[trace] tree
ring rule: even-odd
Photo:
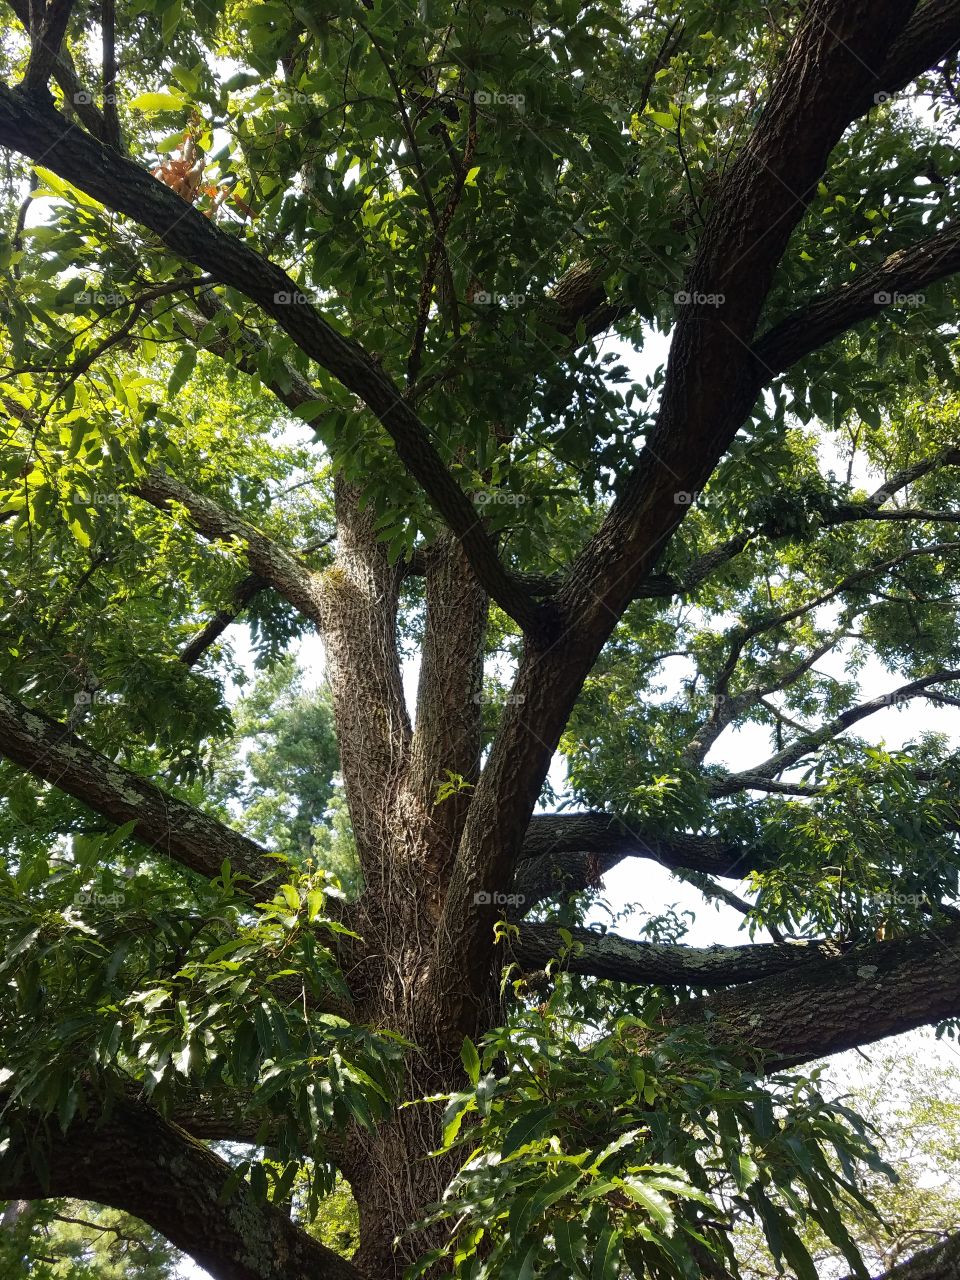
[[[954,342],[960,243],[954,212],[956,0],[486,6],[340,0],[332,6],[12,3],[1,56],[0,144],[7,149],[1,517],[5,535],[0,753],[5,757],[3,1195],[14,1202],[69,1197],[128,1212],[228,1280],[456,1275],[737,1275],[732,1225],[758,1221],[776,1266],[815,1275],[799,1229],[814,1223],[863,1276],[852,1235],[862,1173],[879,1161],[867,1128],[795,1069],[825,1054],[959,1016],[956,761],[943,734],[892,751],[861,736],[869,717],[915,703],[956,706],[958,492]],[[623,858],[656,859],[774,939],[721,950],[686,947],[665,920],[641,943],[585,928],[584,904]],[[241,817],[247,775],[224,772],[231,734],[229,633],[244,617],[278,700],[271,776],[249,760],[262,805]],[[309,844],[333,780],[324,705],[285,698],[278,660],[309,630],[320,634],[348,820]],[[350,1261],[299,1228],[290,1198],[316,1208],[343,1175],[359,1206],[360,1248]],[[721,734],[751,725],[770,750],[738,770],[715,763]],[[539,812],[558,749],[577,811]],[[418,669],[415,715],[403,695],[403,656]],[[878,698],[860,688],[867,662],[890,679]],[[353,843],[357,871],[341,888],[336,869]],[[303,772],[302,747],[316,741],[317,778]],[[670,336],[665,365],[650,367],[658,333]],[[247,1145],[244,1160],[218,1155],[216,1141]],[[748,880],[744,899],[716,879]]]
[[[905,1053],[873,1055],[849,1075],[842,1073],[847,1103],[876,1118],[882,1130],[880,1141],[883,1154],[897,1173],[897,1181],[876,1173],[868,1178],[867,1196],[879,1210],[879,1216],[864,1211],[856,1227],[856,1236],[873,1270],[920,1265],[948,1239],[958,1218],[956,1148],[958,1108],[956,1072],[927,1057],[927,1046],[919,1041]],[[759,1232],[744,1227],[739,1245],[747,1257],[746,1272],[753,1280],[771,1280],[776,1274]],[[848,1270],[832,1243],[814,1228],[807,1244],[819,1267],[840,1277]],[[943,1261],[926,1274],[948,1273]],[[954,1239],[947,1247],[957,1248]]]

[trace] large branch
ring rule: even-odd
[[[811,300],[764,334],[754,346],[755,356],[769,376],[784,371],[807,355],[821,348],[856,325],[889,309],[897,295],[913,295],[930,285],[960,271],[960,223],[952,224],[923,241],[891,255],[877,267],[857,271],[851,282]]]
[[[888,0],[880,5],[863,0],[817,0],[808,6],[758,123],[728,173],[699,244],[686,286],[691,296],[723,298],[721,306],[695,304],[679,308],[659,413],[648,443],[606,521],[579,558],[566,593],[574,612],[598,613],[598,605],[617,616],[685,512],[676,502],[677,491],[698,492],[749,414],[766,378],[751,349],[757,323],[783,254],[840,137],[881,86],[878,78],[889,48],[910,17],[914,5]]]
[[[595,810],[581,813],[535,815],[528,826],[511,891],[522,895],[524,911],[547,897],[583,890],[624,859],[633,857],[649,859],[673,870],[692,870],[741,880],[751,871],[770,865],[770,856],[760,845],[746,846],[716,836],[681,833],[666,835],[644,830],[644,823]]]
[[[699,988],[713,988],[753,981],[820,961],[829,951],[829,945],[813,943],[699,947],[640,942],[583,928],[569,930],[575,944],[564,956],[561,967],[570,972],[629,983],[689,986]],[[521,923],[511,947],[512,957],[526,970],[542,968],[557,957],[564,945],[560,928],[554,925]]]
[[[140,1218],[189,1255],[216,1280],[361,1280],[360,1274],[351,1264],[300,1230],[275,1206],[259,1203],[243,1180],[223,1206],[218,1200],[231,1174],[230,1166],[187,1133],[142,1104],[116,1099],[108,1111],[76,1118],[63,1136],[55,1123],[48,1126],[48,1139],[35,1117],[17,1114],[13,1117],[11,1146],[0,1160],[0,1198],[35,1200],[50,1197],[69,1197],[113,1207]],[[32,1147],[42,1148],[49,1176],[40,1177],[30,1156]]]
[[[260,845],[198,810],[160,790],[151,783],[82,743],[65,725],[0,693],[0,754],[23,766],[27,771],[66,792],[118,826],[134,821],[134,835],[153,849],[209,879],[219,875],[223,861],[228,859],[234,872],[261,886],[278,880],[278,865]]]
[[[137,482],[132,491],[138,496],[163,510],[172,501],[186,508],[197,528],[209,539],[241,542],[252,570],[262,582],[271,586],[320,629],[321,625],[321,581],[318,575],[303,565],[292,555],[241,518],[226,510],[213,500],[196,492],[168,473],[155,470]]]
[[[919,8],[899,38],[890,49],[878,77],[883,92],[892,95],[906,88],[912,81],[956,52],[960,46],[960,0],[933,0]],[[582,323],[587,337],[593,337],[633,311],[633,306],[623,298],[609,301],[604,282],[609,273],[609,262],[576,264],[558,283],[551,300],[556,310],[555,325],[564,334],[573,335]],[[857,104],[857,115],[869,109],[873,99],[869,93],[862,93]]]
[[[960,1232],[956,1232],[878,1275],[875,1280],[960,1280]],[[844,1280],[853,1280],[852,1276]]]
[[[766,1070],[785,1068],[960,1015],[960,923],[949,922],[926,934],[866,945],[835,958],[718,993],[680,1009],[675,1017],[685,1025],[706,1019],[722,1038],[763,1052]]]
[[[267,311],[303,352],[335,377],[373,411],[393,440],[398,455],[459,539],[475,573],[493,599],[526,630],[539,633],[546,618],[526,586],[505,570],[474,506],[447,469],[426,428],[394,382],[363,348],[333,327],[284,270],[220,228],[149,173],[73,125],[66,123],[52,107],[0,84],[0,144],[33,158],[112,210],[127,215],[158,236],[173,253],[205,270],[214,280],[237,289]]]
[[[66,50],[61,48],[52,65],[52,74],[63,93],[65,101],[81,120],[93,136],[105,142],[109,141],[107,126],[104,117],[92,100],[92,95],[86,91],[75,70],[73,62]],[[30,32],[30,0],[7,0],[25,31]]]
[[[678,491],[698,492],[749,416],[765,379],[752,349],[758,322],[786,248],[845,129],[883,87],[879,77],[916,6],[894,0],[814,0],[805,10],[756,127],[723,180],[687,279],[690,295],[723,296],[722,307],[694,304],[679,308],[657,420],[646,445],[605,521],[580,555],[557,596],[557,608],[572,624],[549,651],[528,644],[508,707],[473,799],[446,901],[431,986],[432,1016],[468,1024],[487,978],[495,907],[479,895],[511,880],[519,850],[519,833],[529,820],[554,751],[583,683],[614,626],[680,523],[686,509],[675,501]]]

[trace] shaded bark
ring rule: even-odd
[[[174,798],[151,783],[82,743],[65,725],[0,693],[0,753],[119,825],[134,821],[134,835],[155,851],[208,878],[218,876],[224,859],[230,861],[234,875],[243,877],[239,889],[260,894],[278,878],[277,866],[263,847],[188,804]]]
[[[767,1071],[789,1067],[960,1015],[960,922],[942,922],[924,934],[857,947],[841,957],[820,961],[802,969],[748,983],[682,1007],[682,1022],[707,1021],[720,1039],[760,1052]]]
[[[219,1199],[231,1172],[229,1165],[188,1134],[143,1104],[115,1099],[108,1110],[74,1120],[64,1136],[53,1122],[44,1132],[35,1118],[14,1114],[6,1120],[12,1144],[0,1160],[0,1199],[35,1199],[53,1196],[89,1200],[131,1213],[147,1223],[188,1254],[216,1280],[362,1280],[356,1268],[294,1226],[286,1215],[270,1205],[258,1203],[244,1182],[221,1204]],[[31,1148],[42,1146],[46,1173],[31,1161]]]
[[[915,1254],[910,1258],[877,1275],[875,1280],[958,1280],[960,1276],[960,1231],[948,1236],[934,1245]],[[852,1276],[845,1279],[852,1280]]]
[[[685,306],[676,324],[657,421],[647,444],[606,520],[578,558],[556,600],[567,624],[548,646],[529,639],[513,691],[518,703],[507,710],[471,806],[447,898],[434,969],[437,1012],[453,1035],[469,1028],[488,975],[495,907],[477,905],[478,892],[510,881],[520,847],[519,833],[528,822],[555,749],[585,677],[634,592],[648,574],[686,509],[674,500],[678,490],[698,491],[750,412],[763,381],[749,348],[777,266],[837,143],[869,88],[873,92],[888,49],[910,19],[914,4],[823,1],[810,5],[780,70],[759,123],[726,176],[690,271],[690,294],[720,294],[729,301],[721,308]]]
[[[773,974],[784,973],[818,961],[839,949],[828,943],[764,944],[700,947],[642,942],[583,928],[568,929],[574,945],[560,963],[561,970],[629,983],[664,985],[683,985],[699,988],[712,988],[754,981]],[[525,970],[543,967],[558,955],[565,943],[556,925],[520,923],[516,937],[507,945],[511,957]]]

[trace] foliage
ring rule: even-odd
[[[845,1104],[876,1119],[876,1140],[883,1156],[898,1176],[893,1180],[865,1169],[863,1185],[866,1195],[876,1207],[876,1214],[853,1208],[850,1227],[871,1266],[882,1270],[896,1265],[948,1234],[960,1212],[957,1153],[960,1106],[957,1072],[949,1060],[930,1060],[930,1045],[917,1036],[896,1051],[885,1051],[854,1067],[841,1081],[837,1067],[826,1066],[824,1083],[833,1091],[843,1086]],[[757,1231],[745,1223],[737,1232],[736,1245],[747,1280],[774,1280],[775,1272]],[[836,1267],[838,1275],[845,1270],[835,1248],[813,1222],[805,1222],[800,1233],[822,1273]]]
[[[860,1277],[867,1275],[844,1221],[851,1208],[871,1209],[858,1189],[861,1168],[884,1171],[871,1136],[852,1110],[823,1096],[817,1072],[809,1077],[774,1076],[764,1080],[685,1029],[665,1036],[654,1028],[655,1000],[646,1005],[651,1023],[629,1015],[608,1021],[613,1009],[588,990],[583,998],[562,981],[545,1004],[525,1010],[485,1040],[480,1053],[468,1039],[462,1054],[471,1087],[448,1098],[443,1147],[462,1151],[462,1164],[436,1216],[453,1224],[449,1247],[442,1252],[451,1275],[572,1277],[696,1277],[710,1259],[739,1276],[730,1223],[756,1222],[779,1269],[785,1265],[802,1280],[816,1280],[816,1269],[798,1230],[814,1222]]]
[[[381,422],[258,307],[51,170],[11,154],[0,176],[0,595],[0,687],[83,737],[89,746],[265,845],[277,882],[254,886],[227,862],[216,879],[188,874],[55,788],[0,763],[0,1002],[4,1124],[29,1105],[53,1136],[100,1101],[132,1088],[172,1116],[199,1089],[213,1108],[243,1103],[253,1140],[230,1161],[261,1199],[288,1205],[332,1248],[351,1254],[359,1238],[356,1208],[335,1172],[333,1137],[370,1135],[396,1122],[400,1103],[446,1113],[441,1161],[456,1174],[426,1225],[450,1238],[421,1262],[460,1277],[693,1277],[709,1264],[746,1277],[784,1271],[807,1280],[826,1256],[864,1274],[854,1241],[883,1252],[871,1206],[927,1221],[885,1177],[876,1136],[812,1074],[762,1077],[762,1064],[685,1025],[697,987],[641,988],[549,971],[504,983],[502,1025],[462,1049],[468,1086],[424,1101],[410,1085],[400,1032],[352,1015],[352,908],[365,888],[344,786],[331,696],[305,679],[296,657],[309,622],[279,591],[250,585],[249,538],[282,548],[295,565],[332,572],[336,485],[353,484],[399,577],[399,647],[419,654],[428,622],[420,564],[442,544],[438,512],[406,471]],[[564,0],[482,5],[433,0],[288,6],[276,0],[141,0],[117,6],[118,120],[129,157],[161,182],[197,169],[190,200],[226,238],[274,260],[335,329],[362,344],[429,425],[429,438],[509,568],[546,591],[608,515],[655,424],[666,372],[660,354],[679,321],[691,260],[784,54],[800,7],[788,2]],[[948,707],[960,664],[956,279],[948,277],[775,374],[701,492],[672,494],[683,520],[615,629],[572,707],[559,748],[565,777],[546,782],[539,797],[619,815],[644,837],[715,836],[758,855],[742,888],[750,933],[849,945],[916,934],[947,918],[958,896],[957,753],[948,735],[925,727],[894,743],[904,706]],[[780,263],[759,330],[949,225],[957,202],[956,91],[932,72],[892,102],[882,93],[842,136]],[[172,1254],[143,1228],[107,1210],[91,1210],[106,1239],[82,1245],[53,1202],[24,1218],[33,1275],[168,1275]],[[494,607],[485,638],[483,746],[517,707],[509,690],[523,646],[515,623]],[[145,478],[158,471],[242,519],[246,533],[197,536],[195,512],[144,498]],[[65,47],[82,83],[102,84],[104,6],[77,5]],[[468,807],[477,782],[441,762],[418,816],[431,831]],[[250,645],[224,636],[189,663],[183,650],[214,617],[241,610]],[[25,69],[29,42],[11,17],[0,38],[0,70],[15,80]],[[541,906],[543,918],[581,925],[598,895],[591,889]],[[752,783],[732,766],[730,740],[758,747]],[[420,987],[419,939],[400,939],[409,990]],[[650,921],[649,939],[676,944],[683,930],[677,917]],[[571,323],[565,303],[579,288],[600,292]],[[929,1097],[898,1116],[901,1127],[937,1110]],[[80,104],[53,85],[53,102],[69,117]],[[882,1153],[895,1168],[932,1157]],[[862,711],[879,680],[886,700]]]
[[[170,1280],[178,1261],[177,1252],[163,1238],[129,1215],[81,1202],[55,1200],[14,1204],[19,1211],[16,1221],[5,1222],[0,1238],[0,1264],[9,1280]]]
[[[53,865],[36,860],[4,875],[3,928],[5,939],[2,1022],[7,1031],[2,1072],[5,1111],[16,1117],[16,1105],[29,1104],[47,1123],[65,1130],[76,1113],[85,1114],[94,1098],[121,1092],[132,1077],[155,1104],[167,1111],[189,1086],[208,1092],[212,1101],[245,1095],[283,1165],[245,1160],[236,1167],[238,1176],[250,1170],[253,1188],[266,1197],[268,1168],[279,1187],[287,1187],[310,1155],[316,1158],[311,1200],[332,1187],[333,1175],[324,1154],[324,1136],[352,1121],[369,1128],[389,1113],[396,1089],[401,1044],[386,1031],[376,1034],[316,1008],[346,995],[333,946],[350,932],[327,914],[327,900],[343,895],[322,871],[294,876],[254,913],[225,863],[219,880],[186,902],[176,887],[161,888],[149,876],[94,872],[94,859],[109,852],[109,840],[74,839],[74,864]],[[42,1170],[43,1144],[31,1145],[31,1160]]]

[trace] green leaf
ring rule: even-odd
[[[191,376],[196,365],[197,355],[196,347],[185,346],[176,363],[167,384],[167,393],[171,399],[175,398]]]
[[[521,1116],[513,1123],[505,1136],[501,1150],[502,1157],[506,1158],[533,1139],[545,1126],[547,1121],[554,1117],[554,1110],[552,1106],[541,1106]]]
[[[470,1038],[465,1036],[461,1050],[461,1060],[469,1080],[475,1087],[479,1084],[480,1072],[480,1059],[478,1051]]]
[[[190,105],[187,98],[178,92],[169,89],[162,92],[147,92],[136,96],[128,103],[129,107],[145,114],[150,115],[173,111],[182,111]]]
[[[644,1208],[659,1228],[668,1234],[672,1234],[674,1227],[674,1216],[667,1199],[640,1177],[626,1176],[621,1180],[624,1192]]]
[[[617,1280],[621,1261],[620,1238],[620,1232],[614,1229],[608,1225],[601,1234],[594,1253],[590,1276],[590,1280]]]

